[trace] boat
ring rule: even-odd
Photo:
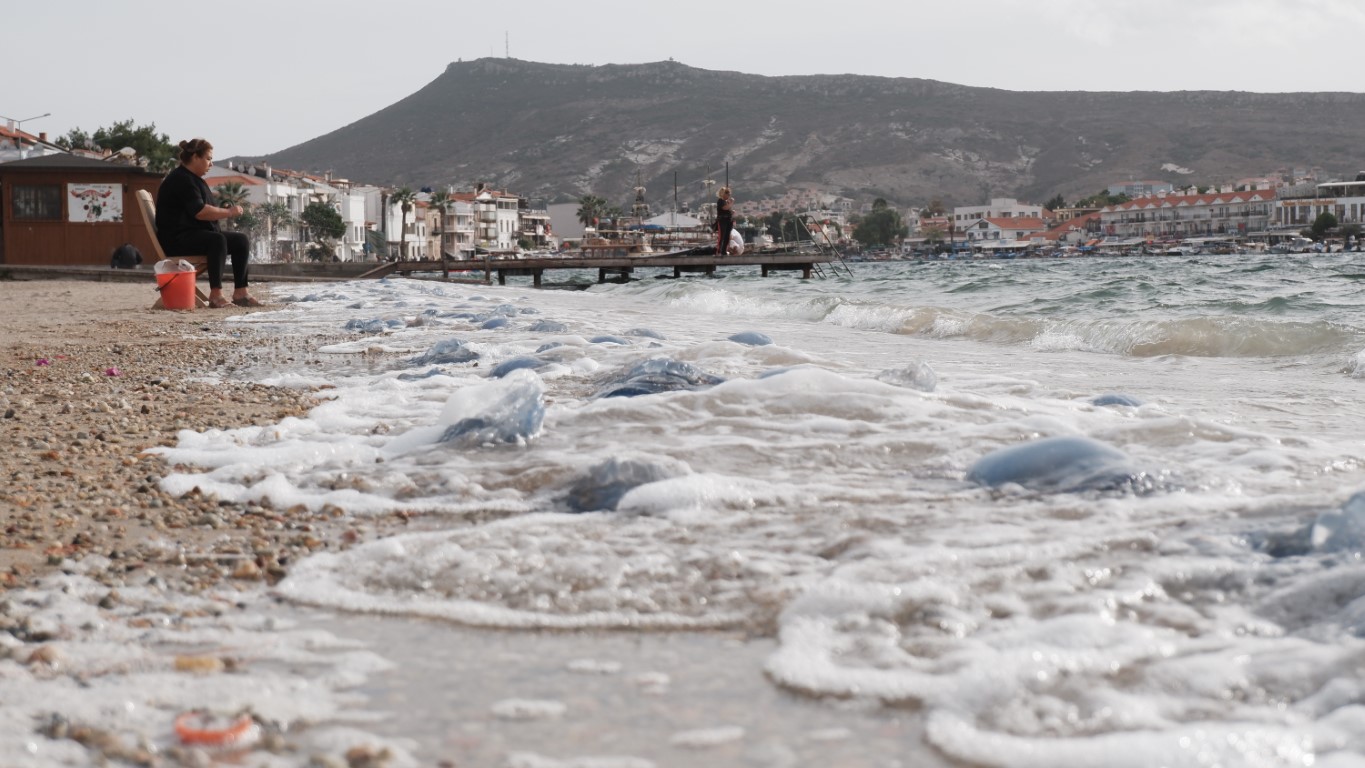
[[[609,230],[599,231],[593,227],[587,227],[578,245],[576,255],[584,257],[609,258],[614,257],[631,257],[650,256],[656,253],[644,232],[640,230],[613,231]]]

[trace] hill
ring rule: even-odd
[[[793,187],[809,187],[862,199],[879,196],[901,205],[923,204],[936,197],[951,205],[977,204],[1002,195],[1040,203],[1058,192],[1073,200],[1129,178],[1208,184],[1267,174],[1277,169],[1321,167],[1328,176],[1346,177],[1365,165],[1357,148],[1365,145],[1365,95],[1352,93],[1142,92],[1018,92],[962,86],[922,79],[837,75],[771,77],[695,68],[671,61],[632,65],[556,65],[487,57],[449,65],[439,77],[414,94],[351,125],[260,159],[275,166],[334,174],[366,183],[471,188],[476,181],[553,201],[591,194],[628,205],[638,177],[655,205],[672,199],[675,173],[683,200],[702,200],[701,178],[719,178],[727,162],[741,201],[776,196]]]

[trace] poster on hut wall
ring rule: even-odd
[[[71,183],[67,185],[68,221],[77,223],[118,222],[123,221],[123,192],[121,184],[93,184]]]

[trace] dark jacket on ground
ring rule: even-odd
[[[133,269],[142,263],[143,258],[140,252],[136,247],[129,243],[125,243],[114,250],[111,259],[111,268]]]

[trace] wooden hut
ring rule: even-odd
[[[46,266],[109,265],[112,251],[123,243],[133,243],[148,260],[153,252],[134,193],[143,188],[155,195],[162,177],[139,167],[59,153],[0,164],[0,264]]]

